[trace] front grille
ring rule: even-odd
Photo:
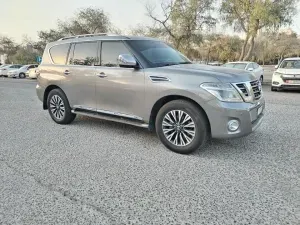
[[[254,96],[255,101],[256,100],[260,99],[262,93],[261,92],[261,86],[260,81],[257,80],[255,81],[250,82]]]
[[[255,81],[239,83],[234,84],[242,96],[246,103],[247,102],[252,102],[260,99],[262,95],[260,80],[256,80]]]

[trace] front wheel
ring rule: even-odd
[[[68,101],[66,96],[61,89],[55,89],[51,91],[50,92],[47,99],[47,104],[49,113],[51,117],[56,123],[61,124],[70,124],[75,119],[76,115],[71,112],[71,108]]]
[[[261,76],[260,79],[260,83],[263,84],[263,76]]]
[[[177,153],[183,154],[187,154],[193,152],[198,149],[202,147],[205,143],[209,135],[208,133],[209,129],[208,122],[206,117],[202,111],[194,104],[190,102],[183,100],[174,100],[164,105],[159,111],[156,120],[156,131],[158,136],[163,144],[169,149]]]

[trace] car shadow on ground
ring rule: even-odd
[[[236,139],[227,139],[223,140],[215,139],[209,139],[203,147],[193,153],[189,154],[189,156],[194,157],[205,157],[209,158],[230,157],[243,157],[243,155],[254,154],[253,148],[257,149],[257,145],[261,145],[260,136],[262,136],[258,133],[253,133],[248,136]],[[159,139],[154,131],[150,132],[148,129],[137,127],[131,125],[110,121],[104,120],[83,116],[78,116],[72,125],[77,126],[81,126],[82,128],[93,129],[98,129],[105,128],[106,131],[115,133],[117,135],[121,135],[132,136],[133,139],[137,138],[137,134],[142,138],[146,138],[148,143],[150,142],[157,146],[161,146],[167,151],[169,150],[163,146]]]

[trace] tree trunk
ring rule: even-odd
[[[246,48],[249,38],[249,36],[247,35],[243,45],[242,49],[239,59],[240,62],[244,57]]]
[[[249,49],[246,55],[243,60],[244,61],[250,60],[249,59],[251,56],[254,46],[254,41],[255,37],[253,36],[251,36],[250,39],[250,44]]]

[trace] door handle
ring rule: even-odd
[[[64,73],[65,75],[69,75],[70,73],[70,71],[69,70],[65,70]]]
[[[103,72],[102,72],[96,76],[99,76],[97,77],[104,78],[108,76]]]

